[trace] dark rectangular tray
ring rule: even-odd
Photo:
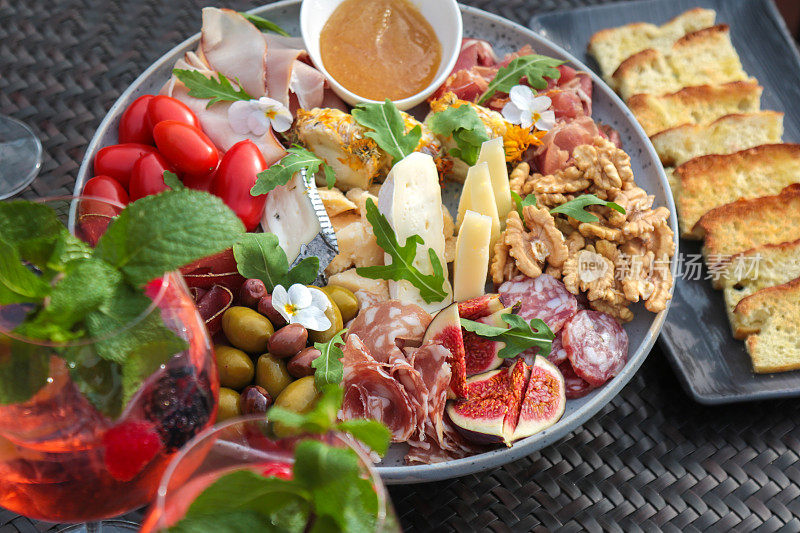
[[[623,2],[544,14],[532,18],[529,25],[532,29],[561,46],[598,71],[597,65],[586,51],[589,38],[598,30],[634,22],[661,24],[692,7],[707,7],[717,11],[717,23],[730,24],[732,41],[748,74],[758,79],[763,88],[762,108],[786,112],[784,142],[800,142],[800,112],[794,110],[800,101],[800,55],[777,9],[771,0],[649,0],[638,2]],[[660,337],[660,342],[686,390],[696,401],[706,404],[718,404],[786,397],[800,396],[800,371],[771,374],[755,374],[743,342],[733,339],[726,315],[722,293],[713,289],[704,267],[697,273],[701,246],[699,242],[680,239],[681,270],[678,276],[672,304]]]

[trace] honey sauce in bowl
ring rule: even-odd
[[[442,53],[442,47],[431,25],[408,0],[345,0],[335,9],[322,28],[319,39],[321,60],[328,73],[345,88],[363,98],[381,101],[385,99],[398,100],[415,95],[430,85],[439,70]]]

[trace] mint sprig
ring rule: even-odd
[[[526,78],[530,86],[536,89],[543,89],[547,88],[547,81],[543,78],[560,79],[560,72],[556,67],[564,63],[564,61],[541,55],[531,54],[515,58],[505,67],[500,68],[494,78],[488,85],[486,90],[479,98],[477,104],[484,104],[496,92],[510,92],[511,88],[519,84],[522,78]]]
[[[246,233],[233,247],[233,252],[237,265],[238,272],[246,278],[258,279],[264,282],[268,292],[272,292],[276,285],[282,285],[288,287],[296,283],[307,285],[312,283],[317,277],[319,270],[319,257],[306,257],[290,269],[286,254],[279,244],[278,237],[272,233]]]
[[[369,129],[364,135],[375,140],[379,147],[392,157],[392,165],[415,151],[419,143],[422,133],[420,125],[416,125],[406,133],[406,127],[404,119],[401,113],[391,100],[387,99],[382,103],[360,103],[351,112],[354,119],[361,125]]]
[[[622,214],[626,213],[625,209],[618,204],[610,201],[602,200],[594,195],[586,194],[577,197],[565,203],[550,210],[550,214],[563,214],[585,223],[596,223],[600,220],[595,214],[585,211],[585,208],[591,205],[598,205],[608,207]]]
[[[505,343],[505,347],[499,351],[498,356],[502,358],[511,358],[528,349],[534,347],[538,348],[541,355],[547,356],[550,352],[554,334],[542,319],[533,319],[528,323],[521,317],[512,313],[501,314],[502,319],[511,327],[507,328],[497,327],[466,319],[461,318],[461,327],[482,337]]]
[[[254,98],[246,92],[240,85],[238,80],[234,80],[239,86],[238,90],[233,86],[230,80],[221,73],[216,73],[218,79],[211,77],[207,77],[197,70],[179,69],[173,69],[173,73],[189,90],[188,95],[200,99],[209,99],[206,109],[221,101],[226,101],[251,100]]]
[[[307,149],[298,145],[293,145],[282,159],[275,163],[265,170],[257,174],[257,180],[250,192],[253,197],[269,193],[276,187],[287,184],[296,173],[306,168],[309,175],[313,175],[319,172],[320,168],[323,169],[328,188],[332,188],[335,183],[335,173],[330,165]]]
[[[465,103],[457,107],[449,107],[432,115],[428,122],[429,126],[434,133],[446,137],[452,136],[458,148],[450,149],[450,155],[459,158],[469,165],[476,165],[482,143],[488,141],[489,137],[486,131],[486,127],[475,110],[470,105]]]

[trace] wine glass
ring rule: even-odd
[[[57,522],[97,521],[123,514],[151,502],[168,462],[187,441],[212,424],[216,414],[219,385],[212,344],[206,328],[179,273],[171,271],[148,285],[145,294],[152,300],[146,310],[105,335],[60,344],[20,336],[14,330],[26,316],[25,304],[0,306],[0,373],[22,388],[36,382],[35,392],[15,399],[10,390],[0,394],[0,506],[32,518]],[[129,386],[130,393],[115,416],[100,408],[119,396],[130,376],[98,355],[99,347],[111,339],[119,339],[139,325],[160,316],[165,326],[185,341],[186,349],[157,360],[154,366],[140,371],[141,387]],[[65,197],[41,201],[54,210],[76,236],[93,246],[121,206],[95,197]],[[139,526],[114,521],[101,530],[134,530]],[[98,523],[72,527],[69,531],[99,531]]]
[[[141,533],[151,533],[165,530],[181,520],[197,496],[223,475],[240,470],[249,470],[262,475],[290,478],[293,460],[293,451],[300,439],[296,437],[278,438],[270,435],[264,415],[253,415],[225,421],[195,437],[172,461],[163,476],[155,498],[143,522]],[[303,437],[318,439],[331,446],[353,449],[357,453],[363,477],[370,480],[376,492],[378,501],[378,510],[375,533],[400,533],[400,527],[386,490],[370,460],[350,436],[339,432],[332,432],[322,436]]]
[[[38,173],[41,165],[42,157],[42,145],[38,138],[28,126],[21,122],[8,116],[0,115],[0,200],[10,197],[18,193],[31,183]]]

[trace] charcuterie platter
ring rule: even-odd
[[[406,81],[418,75],[419,83],[403,92],[357,97],[369,89],[348,84],[348,71],[364,61],[348,61],[348,35],[332,35],[330,42],[342,46],[340,65],[325,57],[325,27],[302,14],[299,1],[273,3],[245,14],[206,7],[201,31],[160,58],[121,95],[97,130],[79,173],[75,192],[84,192],[110,162],[111,149],[139,140],[131,119],[138,104],[153,120],[155,102],[179,101],[198,122],[189,125],[221,160],[210,164],[180,151],[188,129],[165,108],[151,127],[155,148],[137,156],[165,176],[155,187],[143,161],[127,178],[131,199],[176,187],[204,188],[226,200],[256,241],[271,234],[273,250],[284,262],[279,278],[245,257],[256,252],[245,243],[228,256],[182,269],[201,310],[215,310],[206,322],[218,342],[217,355],[243,371],[221,373],[220,413],[242,409],[237,390],[273,387],[276,405],[291,406],[281,395],[325,380],[341,383],[345,394],[340,419],[371,417],[389,426],[394,443],[377,468],[386,483],[408,483],[446,479],[496,467],[554,443],[594,415],[616,395],[643,362],[661,329],[672,293],[677,241],[676,217],[666,178],[644,133],[614,93],[573,56],[520,25],[463,5],[454,27],[426,26],[440,53],[427,71],[404,74]],[[255,149],[263,163],[243,198],[235,195],[244,152]],[[446,7],[411,2],[412,17],[446,20]],[[267,339],[244,335],[242,323],[269,322]],[[305,41],[271,33],[268,22]],[[264,73],[251,67],[266,56]]]

